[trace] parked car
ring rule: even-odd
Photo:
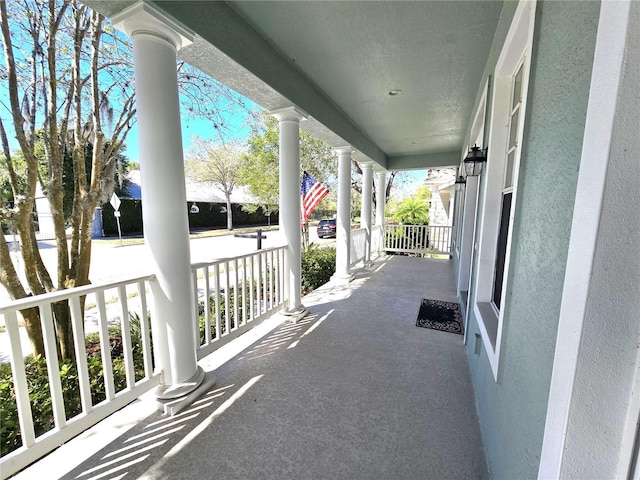
[[[323,219],[318,223],[317,230],[317,234],[319,238],[336,238],[336,218],[333,219]]]

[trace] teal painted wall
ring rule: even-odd
[[[515,212],[498,381],[494,379],[484,348],[476,351],[475,335],[480,333],[475,318],[471,312],[467,347],[487,459],[492,479],[535,478],[537,474],[543,435],[575,193],[580,159],[600,3],[591,1],[577,2],[544,1],[537,4],[528,97]],[[488,66],[492,71],[505,33],[499,30]],[[513,15],[513,4],[505,4],[503,15],[510,22]],[[480,200],[484,195],[484,185],[481,185]],[[471,301],[475,303],[473,284]]]

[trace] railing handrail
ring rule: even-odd
[[[111,289],[127,285],[141,281],[151,281],[155,279],[155,274],[146,274],[120,278],[116,280],[104,281],[99,283],[76,287],[69,288],[41,294],[33,295],[19,299],[11,300],[8,304],[0,305],[0,314],[31,308],[35,307],[44,302],[55,302],[80,296],[98,292],[98,291]]]
[[[206,261],[201,262],[193,263],[191,265],[192,270],[198,268],[202,268],[206,266],[210,266],[218,263],[222,263],[236,260],[258,254],[263,253],[267,253],[272,251],[276,251],[286,247],[287,246],[283,244],[283,245],[266,248],[260,250],[256,250],[252,252],[238,255],[230,257],[226,257],[216,258]]]
[[[418,225],[386,224],[384,234],[384,250],[391,252],[422,254],[428,254],[451,255],[451,244],[453,227],[449,225]]]
[[[13,300],[0,307],[0,318],[4,319],[9,337],[13,380],[16,391],[16,406],[23,446],[1,457],[2,478],[39,459],[60,444],[94,425],[111,413],[131,402],[161,382],[163,373],[152,362],[152,340],[150,324],[153,320],[149,313],[147,296],[154,295],[148,284],[158,281],[155,274],[145,273]],[[284,302],[284,281],[285,245],[254,251],[246,254],[190,264],[196,288],[194,302],[198,306],[198,274],[201,270],[215,272],[211,288],[224,295],[226,312],[223,319],[207,314],[205,328],[217,327],[215,339],[208,332],[205,344],[198,343],[196,355],[200,358],[227,343],[280,309]],[[30,308],[38,309],[42,324],[55,426],[46,433],[37,433],[32,411],[24,360],[25,356],[20,338],[19,313]],[[56,343],[52,305],[66,300],[69,304],[77,362],[81,406],[81,413],[68,418],[65,411],[60,371],[55,353]],[[87,358],[79,352],[85,350],[87,318],[96,317],[106,398],[93,405]],[[126,386],[116,392],[109,345],[109,327],[115,317],[121,327]],[[134,371],[130,316],[139,314],[144,372]],[[107,308],[105,293],[116,289],[114,306]],[[91,307],[84,306],[81,296],[95,295],[96,304]],[[201,280],[205,285],[205,306],[210,292],[208,275]],[[129,302],[129,287],[136,288],[138,300]],[[199,318],[196,313],[196,335],[199,335]],[[230,301],[230,292],[235,292],[234,299]],[[225,322],[226,329],[221,327],[220,320]]]

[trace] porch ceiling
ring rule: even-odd
[[[212,2],[167,0],[155,2],[158,7],[196,33],[196,42],[179,53],[181,57],[269,110],[295,105],[307,112],[312,119],[301,126],[334,146],[350,144],[364,156],[389,169],[405,169],[458,164],[465,142],[465,134],[502,6],[502,1],[327,2],[255,1]],[[89,4],[109,17],[134,1],[108,2],[88,0]],[[401,95],[389,96],[388,91],[400,88]]]

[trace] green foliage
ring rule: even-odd
[[[248,142],[249,149],[242,167],[240,184],[247,185],[250,193],[259,199],[261,203],[273,206],[278,205],[279,193],[279,178],[277,173],[279,169],[279,130],[278,121],[272,117],[263,114],[261,123],[256,123],[252,126],[251,135]],[[301,130],[300,135],[300,153],[301,169],[307,171],[315,178],[329,187],[334,193],[337,176],[336,164],[330,146]],[[327,201],[331,193],[320,205]]]
[[[394,209],[391,214],[394,221],[407,225],[428,225],[429,221],[429,204],[423,199],[413,197],[409,197],[401,201]]]
[[[193,204],[198,205],[199,213],[188,213],[189,229],[225,228],[227,224],[225,214],[220,213],[221,208],[226,206],[221,203],[191,202],[184,206],[188,211]],[[120,212],[121,212],[120,222],[123,235],[142,234],[143,230],[142,203],[137,199],[121,198]],[[267,218],[261,206],[251,209],[239,204],[232,204],[234,222],[236,226],[265,225],[267,222]],[[105,236],[118,236],[118,231],[113,208],[108,202],[102,205],[102,223]],[[278,225],[278,214],[272,212],[271,219],[271,224]]]
[[[336,249],[333,247],[322,247],[312,244],[302,252],[301,261],[302,291],[307,293],[327,283],[335,272],[336,256]]]
[[[25,356],[25,368],[36,437],[54,428],[54,420],[47,368],[47,362],[43,356]],[[10,363],[0,364],[0,457],[22,446],[15,394]],[[85,342],[92,404],[96,405],[106,399],[106,393],[99,337],[97,333],[86,335]],[[74,361],[66,360],[59,364],[66,419],[72,418],[82,412],[77,367]],[[120,326],[109,327],[112,364],[115,391],[118,392],[126,388],[126,377]],[[136,381],[144,377],[144,370],[140,323],[139,317],[134,314],[130,319],[135,377]]]
[[[251,290],[253,293],[253,298],[256,303],[263,293],[257,291],[258,284],[255,280],[251,288],[251,280],[245,280],[244,290],[247,296],[247,301],[244,301],[242,286],[238,286],[238,326],[242,325],[246,319],[250,317],[250,300]],[[218,300],[220,311],[220,319],[221,335],[227,332],[227,309],[225,309],[226,301],[226,296],[224,291],[218,292]],[[209,307],[211,323],[210,334],[211,332],[211,339],[217,338],[215,321],[216,315],[216,294],[214,293],[209,295]],[[199,327],[199,336],[201,344],[205,341],[205,305],[204,301],[199,301],[198,305]],[[231,289],[229,293],[229,324],[231,329],[236,328],[235,309],[235,289]],[[273,269],[267,266],[268,276],[271,275],[270,283],[273,279]]]

